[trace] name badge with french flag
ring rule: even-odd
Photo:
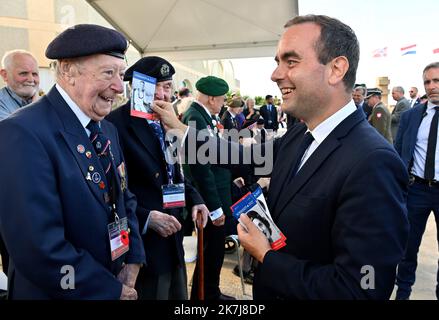
[[[184,183],[179,183],[181,184],[172,184],[164,185],[162,186],[163,202],[163,208],[165,209],[185,207],[185,188]]]

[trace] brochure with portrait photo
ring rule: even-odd
[[[143,118],[150,120],[157,120],[157,116],[153,111],[151,107],[154,99],[155,88],[156,84],[156,78],[151,77],[141,73],[134,71],[132,80],[131,103],[131,116]]]
[[[267,238],[273,250],[278,250],[286,245],[286,238],[284,235],[275,224],[272,219],[264,198],[262,201],[263,196],[261,188],[257,188],[254,192],[249,192],[233,205],[231,208],[234,217],[239,221],[241,214],[246,214]]]

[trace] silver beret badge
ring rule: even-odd
[[[163,78],[164,77],[165,77],[169,75],[170,69],[168,65],[167,64],[163,64],[161,67],[160,72]]]

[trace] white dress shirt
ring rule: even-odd
[[[430,127],[435,111],[434,109],[435,105],[430,102],[428,102],[427,108],[420,125],[417,134],[416,143],[414,151],[413,160],[413,166],[411,172],[412,174],[422,178],[424,178],[424,173],[426,157]],[[439,181],[439,150],[438,145],[436,145],[435,160],[435,174],[434,179]]]
[[[350,115],[358,109],[352,99],[350,102],[338,111],[318,125],[315,129],[311,131],[309,130],[305,131],[311,133],[314,139],[314,140],[309,147],[305,152],[300,163],[298,172],[304,164],[315,151],[319,146],[336,127],[344,120]]]
[[[78,119],[86,132],[88,136],[90,136],[90,132],[86,127],[89,123],[91,119],[80,109],[78,105],[74,102],[63,88],[57,84],[55,86],[58,91],[67,104],[71,109]]]

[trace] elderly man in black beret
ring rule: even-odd
[[[184,219],[184,206],[191,214],[194,221],[199,210],[203,213],[203,224],[206,225],[208,212],[203,200],[194,187],[184,179],[180,165],[171,161],[172,155],[162,127],[159,121],[149,120],[130,115],[130,102],[112,112],[108,118],[117,128],[120,135],[124,154],[126,158],[128,171],[132,178],[128,186],[135,194],[138,201],[137,214],[144,244],[147,263],[147,267],[141,269],[137,280],[136,287],[140,299],[151,300],[187,300],[187,278],[184,257],[182,223]],[[152,56],[142,58],[127,70],[124,80],[131,82],[135,71],[156,79],[154,100],[170,102],[172,93],[172,77],[175,71],[172,65],[167,61],[159,57]],[[176,201],[167,201],[170,194],[179,199]]]
[[[0,169],[0,179],[7,187],[0,193],[0,230],[10,254],[9,285],[9,298],[14,299],[137,299],[137,294],[134,285],[141,264],[145,263],[144,249],[140,236],[135,212],[136,204],[135,196],[126,188],[127,179],[124,161],[115,127],[103,118],[110,113],[115,96],[123,92],[123,77],[126,67],[124,56],[128,41],[118,32],[101,26],[84,24],[65,30],[50,43],[46,51],[46,58],[56,59],[56,85],[41,99],[29,107],[20,110],[0,123],[1,136],[0,149],[3,164]]]

